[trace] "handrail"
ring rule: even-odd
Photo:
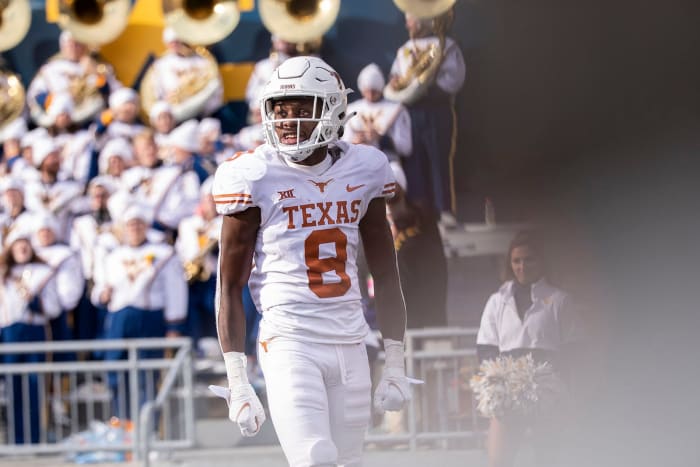
[[[150,467],[150,448],[152,432],[149,428],[151,426],[153,414],[156,409],[162,408],[165,402],[170,395],[175,385],[177,376],[182,368],[183,373],[191,370],[191,366],[189,358],[191,355],[191,346],[184,346],[179,349],[172,361],[172,365],[169,370],[162,384],[154,401],[148,401],[142,406],[139,420],[141,437],[141,451],[140,456],[143,462],[144,467]],[[191,379],[186,377],[185,382],[186,386],[191,386]],[[186,404],[186,410],[192,410],[191,404]],[[189,393],[191,394],[191,387],[189,387]],[[190,430],[189,426],[185,429]]]
[[[177,338],[149,338],[129,339],[107,340],[87,340],[36,342],[16,343],[6,343],[0,344],[0,354],[4,354],[28,352],[83,351],[87,348],[94,350],[111,350],[136,348],[141,349],[174,348],[180,347],[188,344],[191,340],[186,337],[179,337]]]

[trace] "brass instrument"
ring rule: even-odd
[[[72,120],[77,123],[81,123],[91,119],[105,107],[105,100],[99,90],[101,85],[107,80],[110,72],[108,65],[90,56],[84,59],[83,73],[71,75],[67,90],[73,100],[74,108],[71,114]],[[48,114],[46,109],[33,99],[28,99],[27,102],[32,119],[40,126],[47,127],[52,126],[53,120]],[[58,60],[62,58],[60,54],[56,54],[49,60]],[[44,72],[40,69],[38,76]]]
[[[25,99],[25,91],[23,86],[17,75],[11,72],[0,69],[0,132],[9,124],[21,116],[23,112]]]
[[[0,51],[9,50],[18,44],[24,37],[28,31],[31,23],[31,8],[28,0],[0,0]]]
[[[299,43],[312,43],[322,37],[333,25],[337,17],[340,6],[340,0],[258,0],[258,8],[261,19],[266,28],[273,34],[288,42]]]
[[[158,95],[156,78],[153,65],[149,67],[141,82],[139,90],[143,117],[147,122],[150,110],[157,101],[164,100],[170,104],[174,118],[177,123],[196,117],[201,114],[210,98],[223,86],[217,62],[213,56],[204,46],[220,41],[230,34],[240,22],[240,14],[235,0],[163,0],[162,6],[166,25],[174,30],[178,39],[190,47],[190,54],[202,57],[205,61],[205,67],[194,67],[178,76],[179,82],[172,94],[165,96]]]
[[[191,284],[197,282],[203,282],[208,280],[211,275],[211,271],[208,271],[205,265],[206,258],[218,245],[218,240],[210,238],[204,246],[200,250],[198,254],[191,260],[185,262],[183,266],[185,271],[185,275],[188,283]]]
[[[429,45],[422,49],[416,48],[411,57],[411,64],[405,75],[400,77],[393,82],[389,82],[384,89],[384,95],[387,99],[407,105],[414,103],[424,95],[436,77],[444,56],[446,37],[447,32],[453,20],[453,12],[452,7],[456,0],[394,0],[395,4],[403,11],[416,17],[424,19],[432,18],[434,32],[438,37],[438,43]]]
[[[166,25],[174,29],[178,39],[188,44],[199,45],[206,45],[218,42],[226,37],[233,31],[240,21],[240,14],[235,0],[163,0],[162,6]]]
[[[31,8],[28,0],[0,0],[0,51],[9,50],[18,44],[24,37],[29,29],[31,21]],[[25,91],[18,75],[4,68],[0,62],[0,132],[9,124],[22,115],[24,109]]]
[[[59,16],[58,23],[61,29],[70,31],[76,40],[83,43],[93,45],[99,45],[111,42],[118,37],[127,25],[131,4],[130,0],[59,0]]]
[[[167,96],[159,96],[157,92],[157,78],[154,72],[154,67],[151,65],[146,72],[140,86],[139,91],[143,116],[147,122],[150,110],[157,101],[164,100],[171,105],[173,117],[177,123],[193,118],[200,114],[211,95],[221,86],[221,79],[217,63],[214,57],[205,47],[196,46],[191,49],[191,54],[201,56],[205,61],[205,66],[193,68],[178,76],[179,83],[172,94]]]
[[[410,14],[418,18],[434,18],[443,14],[450,10],[457,0],[394,0],[395,5],[402,11]]]

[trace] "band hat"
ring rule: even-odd
[[[25,226],[21,226],[16,223],[10,228],[7,234],[3,240],[4,247],[9,248],[12,244],[21,239],[24,239],[31,242],[32,232]]]
[[[63,113],[72,114],[74,109],[74,102],[70,94],[66,93],[58,93],[52,97],[51,101],[47,110],[47,115],[55,120],[57,116]]]
[[[58,233],[60,229],[58,221],[54,216],[46,212],[42,212],[35,215],[32,221],[33,232],[36,234],[42,229],[47,229],[51,230],[54,234]]]
[[[118,188],[110,176],[100,175],[90,180],[88,186],[88,190],[98,186],[105,188],[110,195],[116,192]]]
[[[32,147],[32,161],[35,167],[36,168],[40,168],[45,159],[51,154],[60,151],[53,139],[47,136],[48,137],[43,137],[33,142]]]
[[[202,138],[207,137],[213,133],[215,133],[217,137],[221,134],[221,124],[219,120],[214,118],[208,117],[210,118],[205,118],[199,123],[198,127],[199,137]]]
[[[75,40],[74,36],[71,32],[67,30],[63,30],[60,34],[59,37],[59,45],[64,45],[70,41]]]
[[[152,210],[145,206],[141,204],[137,203],[138,204],[133,204],[126,208],[121,217],[121,221],[124,225],[133,220],[142,220],[145,224],[150,225],[152,217]]]
[[[27,125],[25,120],[21,118],[17,118],[7,125],[0,133],[0,142],[11,140],[21,140],[27,132]]]
[[[49,138],[48,130],[43,127],[38,127],[28,132],[20,139],[20,147],[23,149],[32,146],[34,141],[44,138]]]
[[[0,191],[5,192],[11,190],[15,190],[20,192],[24,195],[24,185],[20,179],[13,177],[7,176],[2,182],[0,186]]]
[[[163,43],[167,45],[168,44],[174,42],[178,42],[179,40],[176,31],[171,27],[167,27],[163,29],[162,35],[162,39]]]
[[[357,80],[358,88],[361,90],[383,90],[385,85],[385,79],[381,70],[377,64],[371,63],[363,68],[359,74]]]
[[[116,156],[120,157],[126,162],[133,162],[133,150],[130,143],[125,138],[116,138],[110,140],[105,146],[100,153],[98,163],[100,173],[105,173],[108,167],[110,158]]]
[[[131,102],[138,103],[138,94],[132,89],[128,87],[123,87],[116,90],[110,95],[109,100],[109,108],[114,109],[124,104]]]
[[[168,102],[164,101],[158,101],[154,103],[149,112],[149,118],[152,123],[158,116],[159,116],[163,113],[168,113],[172,115],[173,111],[172,106]]]
[[[199,143],[199,125],[197,121],[192,119],[184,122],[180,125],[172,130],[167,136],[167,144],[172,147],[181,149],[190,152],[198,152],[200,148]]]

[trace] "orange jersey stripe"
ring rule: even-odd
[[[230,200],[215,200],[214,203],[217,204],[253,204],[252,201],[248,200],[232,199]]]
[[[232,161],[236,159],[245,154],[251,154],[255,151],[253,150],[249,150],[247,151],[243,151],[235,153],[234,155],[227,159],[225,160],[228,161]]]
[[[230,194],[222,194],[214,195],[212,196],[216,199],[225,198],[238,197],[245,198],[249,198],[253,197],[249,194],[241,193],[232,193]]]
[[[397,190],[395,189],[389,189],[391,190],[386,190],[382,191],[381,195],[382,194],[391,194],[396,193]]]

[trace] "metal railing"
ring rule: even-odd
[[[0,356],[23,354],[55,355],[60,352],[118,352],[122,358],[98,361],[85,361],[18,363],[0,364],[0,382],[4,383],[4,394],[0,397],[1,455],[21,455],[45,453],[70,453],[98,451],[117,451],[125,453],[125,458],[139,458],[139,440],[151,430],[149,424],[139,426],[140,412],[159,386],[161,374],[167,373],[158,393],[160,403],[149,410],[162,409],[161,436],[153,442],[156,446],[164,448],[188,447],[194,444],[194,409],[191,394],[193,385],[191,343],[190,338],[169,338],[165,339],[141,339],[0,344]],[[108,442],[74,441],[75,437],[89,428],[93,422],[109,420],[118,410],[129,422],[121,421],[125,433],[122,440]],[[182,408],[173,412],[169,406],[175,403]],[[164,354],[174,352],[176,358],[166,358]],[[185,427],[181,430],[174,430],[170,427]],[[179,418],[172,424],[171,417]],[[18,424],[22,427],[18,436]],[[23,437],[22,444],[16,441]]]
[[[183,347],[179,349],[154,401],[147,401],[142,407],[139,420],[140,430],[142,434],[141,445],[141,457],[145,467],[150,466],[150,456],[151,442],[155,435],[149,428],[152,424],[155,410],[167,410],[168,404],[175,394],[179,376],[183,379],[184,394],[189,397],[179,399],[183,406],[183,423],[185,438],[179,442],[168,442],[168,434],[171,424],[166,422],[160,438],[155,441],[158,447],[183,448],[192,447],[194,438],[194,415],[192,378],[191,349]],[[168,416],[163,417],[168,420]]]
[[[430,442],[432,447],[448,447],[452,443],[463,441],[479,442],[484,437],[484,421],[477,415],[472,392],[468,387],[467,380],[478,368],[475,345],[478,328],[431,328],[423,329],[406,330],[406,371],[408,375],[423,380],[423,385],[413,386],[413,399],[407,408],[403,410],[399,416],[388,415],[396,419],[388,433],[379,434],[371,431],[365,440],[369,443],[407,444],[410,450],[415,450],[421,442]],[[383,359],[383,352],[378,358]]]

